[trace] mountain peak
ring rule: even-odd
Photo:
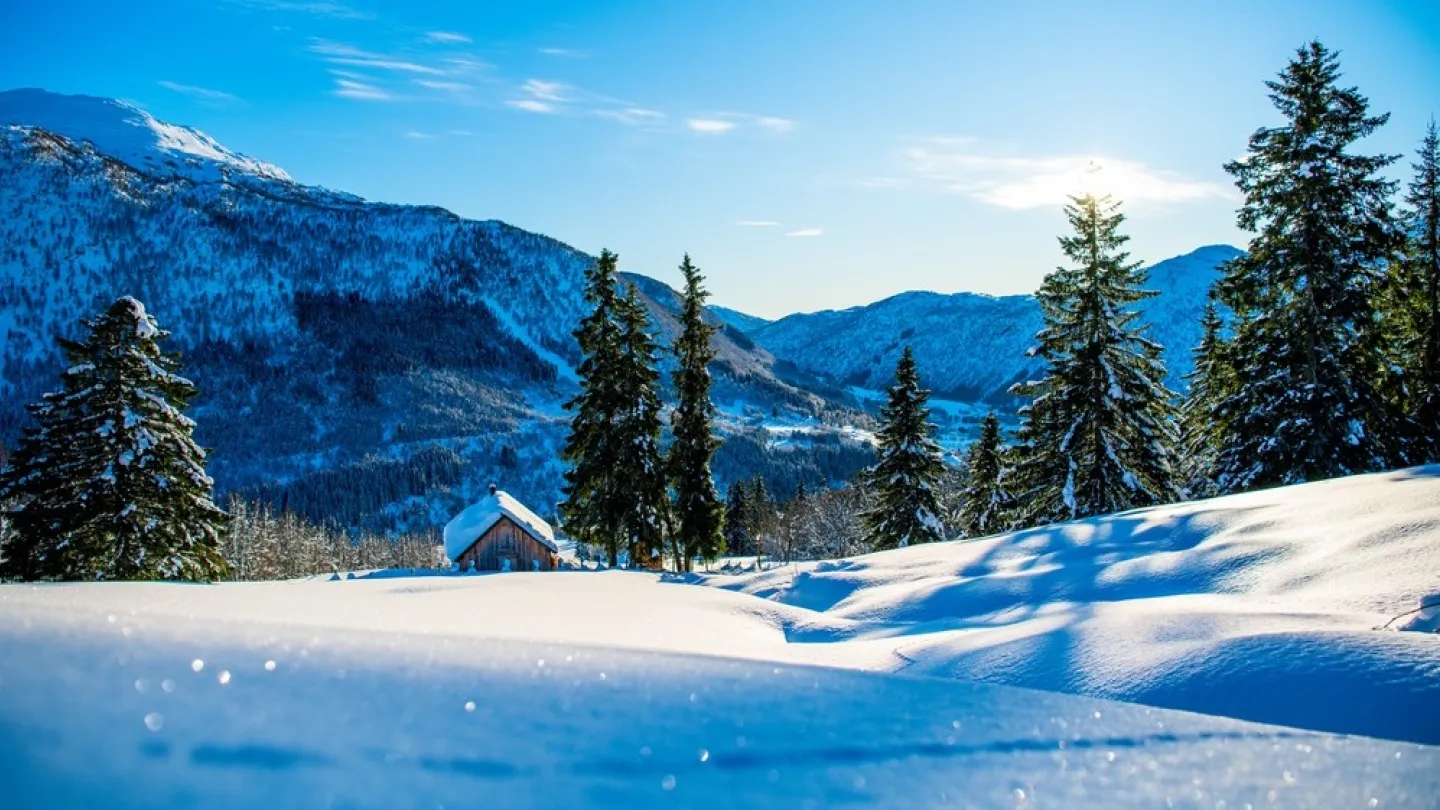
[[[0,91],[0,126],[22,126],[39,128],[76,141],[90,141],[98,151],[147,172],[158,174],[179,174],[199,180],[216,180],[225,172],[239,172],[272,180],[291,181],[289,175],[276,166],[230,151],[207,135],[195,129],[162,122],[138,107],[120,100],[84,95],[67,95],[35,88]]]

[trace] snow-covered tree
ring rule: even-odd
[[[1398,404],[1407,422],[1403,427],[1405,442],[1398,459],[1403,463],[1418,464],[1440,461],[1440,134],[1433,119],[1418,151],[1405,201],[1402,223],[1407,239],[1401,259],[1391,264],[1382,295],[1382,307],[1391,340],[1390,350],[1391,366],[1400,372]]]
[[[715,559],[725,551],[724,512],[711,472],[711,461],[720,444],[713,431],[714,405],[711,400],[709,366],[716,354],[711,342],[716,328],[705,321],[704,303],[709,294],[702,286],[703,278],[686,253],[680,266],[685,282],[681,317],[682,329],[674,344],[678,365],[672,376],[679,401],[670,418],[674,440],[669,450],[668,464],[673,489],[675,530],[673,541],[678,569],[688,571],[693,557]]]
[[[875,491],[876,504],[862,516],[878,550],[942,540],[944,533],[936,491],[943,469],[940,448],[934,439],[928,404],[929,392],[921,388],[913,353],[907,345],[897,365],[895,383],[889,390],[887,403],[881,410],[881,426],[876,434],[879,458],[875,466],[865,472],[865,481]]]
[[[180,579],[208,581],[225,576],[227,567],[219,551],[219,532],[227,516],[212,502],[212,481],[205,473],[205,453],[191,438],[195,424],[181,412],[197,394],[192,383],[178,374],[179,360],[162,352],[159,343],[169,336],[134,298],[123,297],[97,317],[83,322],[89,334],[81,341],[59,341],[70,365],[63,377],[65,390],[47,395],[31,411],[35,424],[26,434],[0,481],[0,501],[9,501],[12,534],[5,551],[5,577],[24,579]]]
[[[1005,460],[1006,449],[1003,444],[1000,425],[996,413],[992,410],[982,421],[980,435],[968,450],[961,493],[961,504],[957,518],[957,529],[962,537],[981,537],[1004,531],[1007,526],[1007,517],[1012,507],[1004,488]]]
[[[1173,429],[1160,345],[1148,340],[1136,304],[1156,294],[1143,289],[1148,275],[1122,250],[1129,237],[1119,232],[1124,219],[1114,201],[1089,195],[1073,199],[1065,213],[1076,234],[1060,238],[1061,250],[1077,266],[1058,269],[1047,276],[1037,294],[1045,323],[1031,352],[1047,361],[1046,375],[1040,380],[1019,384],[1011,390],[1032,400],[1023,410],[1013,488],[1015,524],[1029,526],[1093,516],[1173,500],[1177,493],[1172,464]]]
[[[616,274],[618,256],[604,249],[598,260],[586,273],[586,299],[593,307],[574,333],[584,357],[577,370],[581,391],[564,406],[572,413],[571,428],[561,455],[570,465],[565,474],[564,501],[560,506],[567,531],[582,541],[605,549],[610,567],[616,567],[629,528],[626,519],[629,484],[616,475],[621,456],[620,438],[614,428],[627,404],[620,371],[625,359],[619,315],[620,302]]]
[[[1178,456],[1177,467],[1184,496],[1191,499],[1210,497],[1216,494],[1214,479],[1216,453],[1222,438],[1217,430],[1221,421],[1217,413],[1218,406],[1233,389],[1234,376],[1225,357],[1225,344],[1222,333],[1224,325],[1213,297],[1207,303],[1202,318],[1203,337],[1193,350],[1194,370],[1185,377],[1189,386],[1179,417]]]
[[[663,546],[669,523],[669,502],[665,467],[659,446],[662,425],[657,346],[649,330],[649,312],[631,286],[618,305],[621,348],[619,375],[620,410],[609,428],[618,447],[617,464],[611,471],[615,487],[628,492],[629,498],[622,501],[621,524],[629,541],[632,564],[659,568],[663,563]]]
[[[1398,233],[1391,220],[1389,199],[1396,185],[1379,174],[1396,157],[1357,155],[1351,147],[1386,122],[1388,115],[1369,116],[1367,100],[1356,89],[1340,87],[1337,55],[1316,41],[1303,46],[1270,87],[1270,100],[1286,120],[1283,126],[1258,129],[1250,138],[1246,156],[1225,166],[1246,198],[1238,214],[1239,228],[1256,234],[1246,254],[1227,263],[1216,287],[1217,298],[1235,314],[1234,333],[1224,349],[1236,379],[1216,411],[1220,437],[1214,479],[1223,493],[1382,469],[1395,455],[1396,416],[1380,390],[1382,356],[1374,301],[1378,280],[1398,245]]]

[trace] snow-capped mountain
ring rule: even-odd
[[[203,133],[190,128],[161,122],[143,110],[121,101],[82,95],[65,95],[32,88],[0,92],[0,124],[23,125],[90,141],[99,152],[148,173],[189,177],[196,180],[213,180],[251,176],[274,180],[290,181],[289,175],[277,167],[230,151]]]
[[[989,402],[1008,409],[1018,404],[1006,391],[1011,384],[1034,376],[1044,367],[1037,359],[1026,356],[1042,323],[1038,305],[1032,296],[995,297],[971,293],[906,292],[866,306],[788,316],[770,324],[747,330],[749,336],[780,359],[837,384],[880,390],[890,384],[898,358],[906,345],[913,347],[924,383],[945,399]],[[1216,244],[1152,265],[1148,287],[1160,294],[1142,304],[1145,319],[1151,326],[1149,337],[1164,346],[1170,388],[1181,391],[1184,376],[1193,366],[1191,351],[1201,336],[1200,317],[1208,290],[1223,263],[1242,253],[1236,248]]]
[[[489,481],[496,480],[534,504],[554,504],[561,481],[556,451],[567,424],[560,404],[573,392],[578,349],[572,333],[584,311],[583,271],[594,259],[560,242],[495,221],[468,221],[439,208],[383,204],[293,182],[282,170],[232,152],[199,132],[158,121],[132,106],[106,99],[23,90],[0,93],[0,383],[0,446],[15,441],[25,421],[22,406],[55,385],[60,361],[54,338],[77,336],[77,322],[124,293],[141,298],[167,329],[203,394],[196,407],[200,440],[214,449],[210,469],[223,489],[255,492],[314,515],[341,516],[346,523],[439,523]],[[773,374],[774,358],[728,326],[718,334],[717,398],[793,419],[815,420],[832,405]],[[679,298],[661,282],[627,275],[641,290],[667,339]],[[739,460],[721,457],[717,473],[748,474]],[[804,454],[787,448],[787,458],[805,470]]]

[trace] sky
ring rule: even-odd
[[[1345,74],[1391,122],[1362,145],[1365,150],[1408,155],[1394,170],[1402,178],[1427,122],[1440,114],[1440,2],[1028,2],[793,0],[577,2],[392,2],[388,0],[51,0],[45,3],[0,0],[0,89],[28,87],[125,99],[170,122],[196,127],[236,151],[276,164],[298,179],[382,201],[443,206],[465,217],[502,220],[596,254],[604,246],[620,255],[621,267],[679,285],[678,263],[687,250],[708,277],[713,302],[765,317],[865,304],[909,289],[1026,294],[1059,262],[1065,195],[1093,189],[1123,200],[1133,256],[1150,263],[1214,243],[1246,244],[1235,224],[1236,191],[1221,165],[1241,155],[1255,128],[1280,124],[1264,86],[1304,42],[1316,38],[1340,52]]]

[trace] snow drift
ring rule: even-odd
[[[819,655],[833,664],[971,679],[1099,696],[1300,727],[1440,743],[1440,635],[1375,630],[1398,615],[1412,611],[1440,584],[1440,465],[1135,511],[989,538],[916,547],[843,561],[806,564],[740,577],[708,577],[705,582],[807,610],[811,617],[787,628],[789,641],[835,648]]]

